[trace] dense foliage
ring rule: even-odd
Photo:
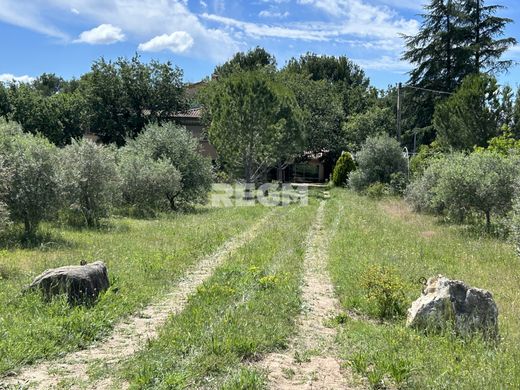
[[[451,147],[458,150],[469,150],[476,146],[486,146],[488,141],[499,134],[500,104],[497,94],[498,90],[495,78],[485,75],[473,75],[465,79],[458,91],[436,107],[433,121],[437,134],[439,144],[446,147]]]
[[[34,235],[40,222],[49,217],[56,211],[59,205],[59,191],[57,171],[58,163],[57,150],[49,141],[42,137],[23,133],[15,124],[1,124],[0,129],[0,154],[5,160],[5,164],[12,173],[12,177],[9,190],[6,197],[6,202],[12,221],[23,222],[27,238]]]
[[[355,160],[358,166],[357,170],[351,173],[349,182],[350,186],[356,190],[361,191],[365,189],[372,184],[377,183],[390,184],[395,174],[400,173],[406,174],[407,170],[407,159],[403,156],[403,152],[398,142],[394,139],[386,135],[380,135],[373,137],[369,137],[363,145],[361,149],[355,156]]]
[[[419,132],[425,143],[431,142],[436,137],[431,125],[436,103],[441,101],[457,88],[466,76],[481,73],[493,73],[508,69],[512,62],[501,58],[505,51],[516,44],[516,39],[504,36],[505,29],[510,19],[497,16],[496,12],[502,7],[494,5],[485,5],[485,0],[430,0],[423,15],[423,21],[419,31],[416,35],[406,37],[406,50],[402,57],[414,65],[407,84],[413,87],[405,91],[404,97],[403,124],[405,133]]]
[[[8,226],[9,222],[9,212],[7,208],[7,204],[5,202],[5,198],[9,191],[12,176],[12,172],[7,166],[4,160],[4,157],[0,155],[0,233]]]
[[[343,152],[336,164],[333,171],[332,180],[335,186],[341,186],[346,185],[349,176],[351,172],[355,170],[356,166],[351,154],[348,152]]]
[[[210,120],[208,130],[209,140],[215,146],[221,159],[235,172],[243,172],[238,175],[248,182],[254,182],[267,169],[278,163],[284,162],[293,155],[301,151],[302,127],[301,113],[293,93],[279,83],[268,73],[261,71],[235,72],[227,77],[211,82],[205,90],[203,98]]]
[[[125,148],[126,152],[153,161],[168,161],[176,170],[170,169],[165,171],[174,181],[178,179],[177,170],[181,176],[179,185],[166,186],[166,197],[172,210],[181,207],[205,203],[212,185],[212,170],[211,161],[200,153],[198,139],[194,138],[185,128],[169,123],[163,125],[151,124],[134,140],[129,141]]]
[[[520,173],[517,157],[506,157],[496,153],[486,151],[469,154],[456,153],[436,160],[419,176],[412,182],[408,190],[408,199],[417,209],[447,216],[461,222],[471,216],[480,214],[485,217],[486,227],[491,228],[491,216],[504,216],[511,211],[515,185]]]
[[[62,200],[69,217],[76,223],[92,227],[98,226],[101,218],[108,217],[111,208],[116,204],[117,191],[119,184],[116,165],[115,149],[96,144],[89,140],[81,141],[75,141],[60,151],[60,181],[62,189]]]
[[[182,188],[181,182],[182,176],[178,169],[170,163],[169,159],[164,159],[154,160],[145,153],[141,154],[136,154],[132,149],[122,151],[119,166],[119,174],[121,178],[121,192],[123,205],[129,208],[129,212],[135,215],[149,215],[153,214],[157,211],[164,211],[168,210],[170,206],[168,198],[180,192]]]

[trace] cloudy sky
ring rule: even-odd
[[[66,78],[77,77],[89,70],[92,61],[102,56],[108,59],[140,53],[144,61],[153,58],[163,61],[169,60],[183,68],[186,81],[196,81],[210,74],[215,65],[223,62],[234,53],[260,45],[276,55],[279,65],[283,65],[287,59],[309,51],[332,55],[346,55],[364,68],[374,84],[379,87],[405,80],[409,64],[399,60],[404,45],[399,34],[415,34],[420,24],[421,6],[428,0],[145,0],[0,0],[0,80],[15,78],[27,80],[44,72],[54,72]],[[520,8],[514,4],[519,0],[495,0],[508,8],[501,13],[520,22]],[[500,78],[516,87],[520,82],[520,65]],[[509,27],[508,34],[520,39],[520,23]],[[520,61],[520,48],[515,48],[507,56]]]

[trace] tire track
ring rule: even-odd
[[[269,388],[274,389],[345,389],[352,388],[347,381],[347,372],[341,368],[334,345],[336,333],[335,329],[325,326],[323,322],[338,312],[339,304],[334,294],[334,288],[327,272],[327,251],[331,232],[327,232],[324,227],[325,205],[327,201],[321,200],[314,223],[310,229],[307,238],[307,247],[304,259],[304,269],[302,293],[304,309],[297,322],[297,333],[286,352],[269,354],[258,365],[267,371]],[[337,228],[337,224],[333,223],[333,228]]]
[[[160,328],[170,315],[178,313],[184,309],[190,295],[196,292],[197,288],[212,275],[215,270],[224,260],[238,249],[256,237],[259,231],[269,220],[275,211],[271,211],[248,230],[227,241],[212,254],[202,259],[184,275],[175,288],[161,301],[150,305],[140,312],[117,325],[109,338],[87,349],[71,353],[61,359],[45,362],[22,369],[18,375],[10,378],[3,378],[1,383],[0,388],[8,388],[39,389],[43,390],[55,388],[63,381],[71,380],[89,382],[87,371],[90,364],[101,361],[108,365],[114,365],[134,354],[150,339],[155,338]],[[107,389],[113,386],[112,380],[108,378],[97,384],[94,388],[99,389]],[[125,387],[122,385],[117,388]]]

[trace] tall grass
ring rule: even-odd
[[[517,364],[520,354],[520,327],[518,320],[520,313],[520,274],[517,270],[518,260],[510,244],[490,237],[473,235],[459,227],[439,224],[434,218],[413,213],[399,200],[374,201],[343,190],[333,191],[333,197],[327,215],[328,224],[339,223],[339,228],[331,247],[330,269],[343,309],[358,314],[340,326],[338,340],[344,361],[367,378],[374,388],[390,385],[401,388],[432,389],[495,389],[520,388],[520,368]],[[427,336],[420,332],[408,329],[404,325],[404,318],[385,322],[376,321],[378,306],[368,295],[362,282],[367,272],[374,265],[385,266],[397,274],[407,305],[419,296],[422,288],[420,279],[442,274],[491,291],[499,307],[499,322],[502,339],[498,345],[486,343],[478,339],[462,340],[450,334]]]
[[[46,226],[50,236],[61,238],[57,244],[41,246],[31,250],[25,249],[0,250],[0,375],[25,364],[31,364],[40,359],[56,357],[69,351],[83,348],[89,344],[106,336],[115,323],[171,289],[185,270],[203,256],[209,254],[225,241],[247,228],[267,211],[264,207],[244,207],[242,208],[203,209],[195,213],[182,214],[155,220],[113,219],[108,229],[94,230],[76,230]],[[55,299],[49,304],[42,301],[38,294],[21,294],[23,287],[28,284],[35,275],[48,268],[72,264],[79,265],[81,260],[91,261],[102,260],[107,264],[112,287],[93,307],[70,307],[64,299]]]

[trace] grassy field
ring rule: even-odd
[[[0,250],[0,375],[25,364],[31,364],[39,359],[54,357],[75,349],[79,349],[108,334],[115,323],[131,313],[135,312],[153,299],[166,293],[185,270],[203,256],[212,252],[225,241],[243,231],[268,211],[265,207],[219,208],[204,208],[190,214],[179,214],[155,220],[113,219],[109,228],[98,230],[71,230],[49,226],[45,229],[52,242],[33,249]],[[47,268],[78,263],[83,259],[89,261],[102,260],[107,264],[112,287],[93,308],[77,307],[72,309],[64,300],[56,299],[50,304],[43,303],[38,294],[21,295],[22,288],[28,284],[35,275]]]
[[[155,220],[113,219],[109,228],[101,230],[71,230],[47,225],[46,229],[54,243],[34,249],[0,250],[0,373],[81,348],[107,335],[115,323],[168,292],[187,269],[229,239],[246,230],[271,211],[269,223],[260,228],[257,235],[230,255],[189,299],[183,311],[171,316],[159,331],[159,336],[119,367],[92,361],[88,371],[91,381],[113,376],[115,388],[123,381],[136,389],[206,388],[211,389],[262,389],[267,387],[266,375],[254,363],[268,353],[284,349],[295,332],[295,320],[301,310],[302,263],[309,229],[316,214],[317,196],[313,196],[308,207],[290,206],[273,209],[264,207],[212,208]],[[518,259],[511,244],[494,238],[480,236],[465,227],[444,224],[431,217],[411,212],[400,199],[373,200],[335,188],[326,202],[326,231],[331,235],[328,266],[343,313],[329,323],[339,331],[336,341],[342,362],[366,380],[367,385],[374,388],[430,389],[499,389],[520,388],[520,327],[517,320],[520,315],[520,275],[517,270]],[[421,280],[440,273],[492,291],[499,307],[500,342],[492,343],[477,339],[460,339],[450,334],[428,335],[406,328],[404,314],[381,321],[378,303],[368,295],[366,278],[377,278],[377,270],[385,270],[394,279],[404,310],[421,294]],[[107,262],[113,287],[94,307],[70,308],[64,300],[58,299],[47,305],[35,294],[21,295],[21,289],[42,269],[67,264],[77,264],[82,259],[89,261],[100,259]],[[63,389],[87,384],[63,382]]]
[[[239,250],[198,290],[182,313],[171,318],[161,332],[159,338],[151,342],[149,347],[128,363],[123,374],[132,384],[132,388],[209,388],[240,389],[265,388],[265,379],[261,372],[249,367],[247,363],[255,360],[262,354],[285,347],[289,337],[294,332],[294,320],[300,310],[299,289],[302,271],[302,260],[306,244],[305,239],[316,209],[314,200],[309,207],[292,207],[283,209],[257,237]]]
[[[343,191],[334,191],[328,210],[328,225],[339,222],[339,228],[330,248],[330,269],[342,307],[354,316],[341,316],[338,340],[344,361],[360,374],[366,377],[374,388],[389,386],[419,389],[499,389],[520,388],[520,335],[519,330],[520,303],[518,260],[511,245],[496,239],[475,236],[462,227],[439,224],[434,218],[413,213],[399,200],[383,200],[378,202]],[[421,292],[420,278],[442,274],[491,291],[499,307],[500,332],[502,339],[497,346],[478,339],[461,340],[451,335],[428,336],[404,327],[404,318],[383,322],[378,321],[378,311],[374,300],[369,299],[364,283],[367,273],[380,265],[392,271],[403,292],[406,308]]]

